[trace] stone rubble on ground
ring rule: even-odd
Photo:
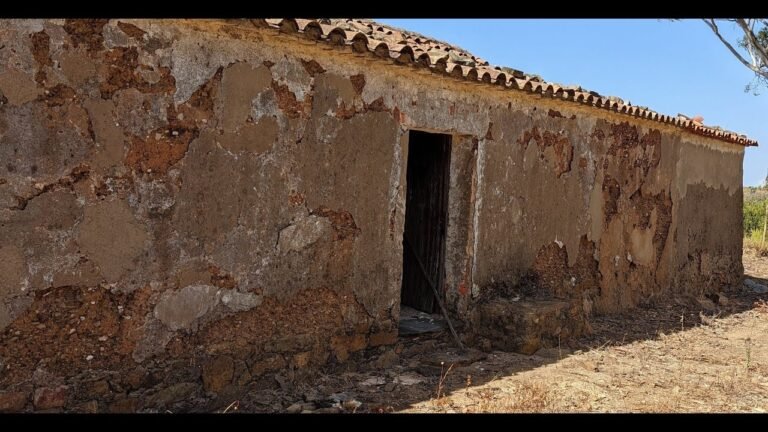
[[[380,377],[372,377],[365,380],[360,383],[361,386],[377,386],[386,384],[386,380],[384,378]]]
[[[286,408],[284,412],[291,414],[308,413],[329,414],[345,412],[354,412],[363,405],[361,402],[351,397],[345,393],[332,394],[332,395],[325,399],[321,399],[315,402],[298,402],[293,404]]]
[[[407,386],[418,384],[424,382],[425,378],[422,376],[414,374],[404,374],[395,378],[394,383]]]
[[[749,278],[745,278],[743,283],[745,287],[754,292],[759,294],[768,293],[768,286],[759,283]]]

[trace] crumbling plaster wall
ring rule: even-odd
[[[602,311],[618,310],[678,286],[688,286],[701,272],[730,280],[740,267],[740,225],[742,148],[688,135],[674,128],[550,100],[435,77],[343,51],[255,29],[246,22],[125,20],[121,21],[8,20],[0,22],[0,254],[0,387],[8,399],[27,407],[80,409],[93,398],[101,409],[129,410],[170,406],[203,393],[227,395],[264,376],[345,359],[365,347],[394,343],[399,305],[407,131],[412,128],[454,134],[445,286],[449,307],[461,317],[479,295],[504,295],[532,281],[536,295],[584,299],[584,304]]]
[[[488,140],[481,194],[483,200],[476,260],[475,288],[490,287],[484,294],[496,291],[505,295],[520,294],[551,298],[582,298],[585,311],[616,312],[671,294],[699,295],[735,284],[741,276],[741,188],[743,148],[690,137],[650,125],[588,117],[578,112],[539,107],[524,111],[499,111],[494,114]]]

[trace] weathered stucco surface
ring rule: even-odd
[[[741,147],[690,134],[670,126],[555,101],[435,77],[250,27],[246,22],[146,20],[0,20],[0,238],[0,391],[14,393],[27,409],[63,408],[77,410],[93,399],[102,410],[161,409],[204,394],[227,398],[280,372],[292,377],[309,367],[345,360],[368,346],[392,344],[396,339],[401,273],[408,129],[453,134],[446,258],[445,299],[467,334],[476,333],[510,349],[534,350],[542,341],[521,336],[510,345],[498,340],[530,327],[537,310],[556,319],[534,329],[543,339],[585,331],[588,314],[619,311],[672,294],[698,295],[736,282],[741,275]],[[32,394],[52,394],[53,405],[34,406]],[[507,301],[519,295],[525,303],[512,309]],[[496,330],[482,330],[486,322],[495,322]]]

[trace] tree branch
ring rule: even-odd
[[[744,19],[738,19],[737,24],[743,29],[751,47],[758,52],[761,61],[763,65],[768,66],[768,53],[764,47],[760,43],[752,30],[745,21]]]
[[[710,28],[720,40],[731,52],[738,60],[751,70],[757,74],[763,76],[768,76],[768,71],[762,71],[761,69],[745,59],[720,33],[714,19],[709,19],[709,20],[702,18],[702,19]]]

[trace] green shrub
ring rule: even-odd
[[[746,201],[744,202],[743,211],[743,228],[745,237],[751,237],[754,232],[758,232],[760,236],[762,236],[762,232],[765,218],[766,207],[766,203],[768,203],[768,199],[759,199],[761,200]],[[758,237],[757,238],[758,240],[762,237]]]

